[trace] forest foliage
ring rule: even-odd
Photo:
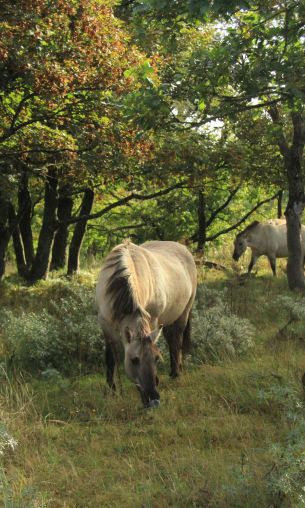
[[[292,0],[20,0],[16,2],[2,0],[0,12],[0,280],[0,500],[5,507],[146,506],[289,507],[304,506],[304,411],[304,295],[287,291],[286,274],[280,268],[277,280],[262,270],[261,277],[240,278],[246,260],[237,266],[231,259],[231,241],[234,234],[254,219],[265,220],[286,214],[289,257],[287,272],[289,288],[304,289],[303,254],[298,237],[304,207],[305,79],[305,3]],[[94,288],[100,259],[127,236],[137,244],[151,239],[183,241],[194,254],[200,279],[192,320],[193,345],[179,380],[168,379],[168,352],[162,337],[159,341],[165,362],[159,367],[162,403],[158,411],[145,411],[140,407],[135,388],[117,371],[118,394],[111,396],[103,381],[104,353],[94,305]],[[207,257],[216,263],[217,270],[204,270]]]
[[[5,261],[15,255],[18,273],[30,283],[48,276],[49,270],[66,269],[69,275],[78,271],[82,244],[93,254],[102,253],[128,235],[138,243],[148,238],[182,240],[203,252],[207,245],[240,226],[269,198],[278,199],[278,214],[283,213],[282,192],[286,196],[289,252],[298,256],[292,266],[299,267],[295,209],[299,218],[303,208],[303,56],[304,8],[293,1],[274,2],[271,7],[263,2],[171,2],[170,10],[162,1],[125,1],[76,0],[72,2],[19,1],[16,7],[4,1],[0,19],[1,38],[0,53],[1,87],[0,184],[0,274],[5,274]],[[276,202],[271,213],[267,207],[265,214],[276,216]],[[288,269],[290,285],[295,283]]]

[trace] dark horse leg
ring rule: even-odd
[[[183,333],[182,352],[183,359],[190,351],[191,345],[191,313],[189,313],[188,319],[184,330]]]
[[[116,390],[116,386],[114,382],[114,372],[116,364],[116,354],[115,347],[112,341],[110,341],[106,339],[105,359],[106,367],[106,378],[108,386],[114,391]]]
[[[274,257],[268,256],[269,261],[270,265],[271,268],[274,276],[276,276],[276,258]]]
[[[170,363],[171,367],[170,376],[174,378],[178,376],[180,372],[181,366],[181,351],[182,333],[178,334],[175,328],[175,322],[174,324],[167,326],[163,328],[163,332],[167,342],[169,348],[170,358]]]
[[[185,313],[176,321],[172,324],[168,326],[164,327],[163,332],[168,344],[169,348],[171,369],[170,376],[174,378],[179,376],[180,372],[182,369],[182,348],[184,353],[186,353],[189,346],[190,341],[190,337],[189,332],[190,332],[189,323],[189,310]]]
[[[252,253],[251,258],[248,268],[248,274],[250,275],[251,272],[256,262],[259,257],[258,255],[253,253],[253,250]]]

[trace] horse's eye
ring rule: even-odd
[[[140,362],[140,358],[138,357],[133,357],[132,359],[131,357],[131,361],[134,366],[138,366]]]

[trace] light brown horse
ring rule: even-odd
[[[115,346],[118,340],[122,341],[125,353],[125,371],[138,387],[144,407],[157,407],[161,401],[157,388],[159,382],[157,377],[156,364],[161,355],[156,344],[162,329],[169,347],[172,378],[178,376],[181,368],[181,354],[186,352],[190,344],[190,334],[189,317],[195,296],[197,283],[197,271],[192,255],[183,245],[168,241],[151,241],[138,246],[130,242],[123,243],[115,247],[107,257],[103,265],[96,288],[96,298],[100,322],[106,342],[106,358],[107,380],[109,386],[115,389],[114,376],[116,361]]]
[[[240,233],[235,237],[234,246],[233,259],[237,261],[249,246],[253,254],[252,255],[248,270],[249,275],[257,260],[260,256],[264,255],[268,257],[273,274],[276,276],[276,258],[281,258],[288,257],[287,236],[287,228],[285,219],[275,219],[262,223],[255,221],[248,226]],[[302,224],[301,229],[301,243],[305,253],[305,228]]]

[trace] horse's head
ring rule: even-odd
[[[238,261],[241,255],[246,251],[247,247],[247,239],[245,235],[239,234],[238,234],[235,239],[234,242],[234,249],[233,256],[232,256],[235,261]]]
[[[125,369],[128,376],[138,387],[144,406],[148,408],[158,407],[160,403],[160,397],[157,388],[159,382],[156,365],[161,357],[161,354],[156,344],[163,328],[161,327],[148,333],[142,333],[138,334],[136,330],[132,330],[132,328],[127,326],[124,330],[125,340]]]

